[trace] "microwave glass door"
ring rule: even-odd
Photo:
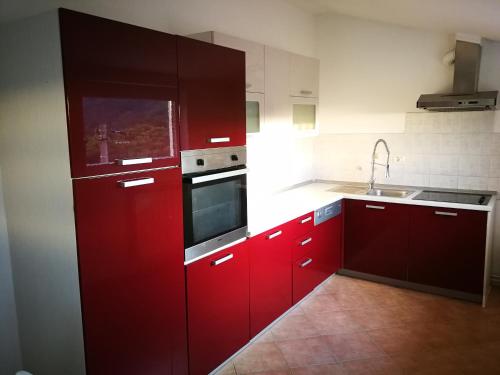
[[[185,247],[188,248],[216,237],[243,227],[247,226],[246,187],[246,174],[199,183],[192,183],[189,177],[184,177],[184,197]]]

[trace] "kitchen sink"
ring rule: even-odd
[[[376,196],[388,197],[405,198],[414,193],[414,191],[410,190],[406,190],[386,189],[370,189],[372,190],[368,190],[365,194],[367,195]]]

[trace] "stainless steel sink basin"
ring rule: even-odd
[[[414,193],[414,191],[408,190],[385,189],[372,189],[368,191],[364,194],[374,196],[392,197],[401,198],[405,198]]]

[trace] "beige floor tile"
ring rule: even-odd
[[[358,359],[363,359],[384,356],[386,355],[381,348],[376,345],[368,334],[364,332],[359,333],[343,334],[327,336],[327,339],[331,349],[335,357],[338,361],[346,361]]]
[[[345,311],[327,312],[306,314],[307,318],[311,321],[313,325],[320,334],[325,335],[347,333],[362,331],[363,329],[351,315],[349,311]]]
[[[295,375],[346,375],[347,373],[345,369],[341,365],[337,364],[331,364],[327,365],[318,365],[301,368],[296,368],[292,369],[292,374]]]
[[[282,341],[277,342],[277,345],[283,354],[287,362],[290,367],[304,367],[316,365],[335,363],[335,358],[328,344],[328,340],[322,336]]]
[[[254,343],[236,357],[234,361],[235,368],[238,375],[252,373],[268,371],[287,371],[289,367],[282,353],[276,345],[275,343]]]
[[[304,314],[298,314],[296,315],[288,316],[284,318],[280,321],[271,329],[273,336],[275,340],[283,340],[318,336],[319,334],[318,330],[315,327],[310,320],[308,320]]]

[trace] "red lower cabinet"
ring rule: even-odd
[[[487,216],[487,212],[416,206],[411,206],[410,211],[409,259],[408,266],[408,280],[412,282],[475,294],[482,294],[483,287]]]
[[[87,374],[153,375],[157,374],[174,375],[187,374],[187,350],[185,298],[183,233],[182,220],[181,171],[177,169],[154,171],[74,181],[74,193],[80,282]]]
[[[317,286],[340,268],[342,232],[342,216],[338,216],[329,220],[314,227],[310,233],[296,240],[293,249],[293,304],[297,303],[308,294]]]
[[[250,239],[250,322],[251,336],[253,337],[292,306],[292,277],[291,242],[289,224],[281,226]]]
[[[190,375],[205,375],[213,370],[248,342],[250,337],[249,328],[249,258],[247,241],[186,266],[188,313],[188,323]]]
[[[343,268],[354,271],[402,280],[406,280],[407,276],[408,241],[409,213],[409,206],[382,202],[374,202],[359,200],[345,200],[345,222]]]

